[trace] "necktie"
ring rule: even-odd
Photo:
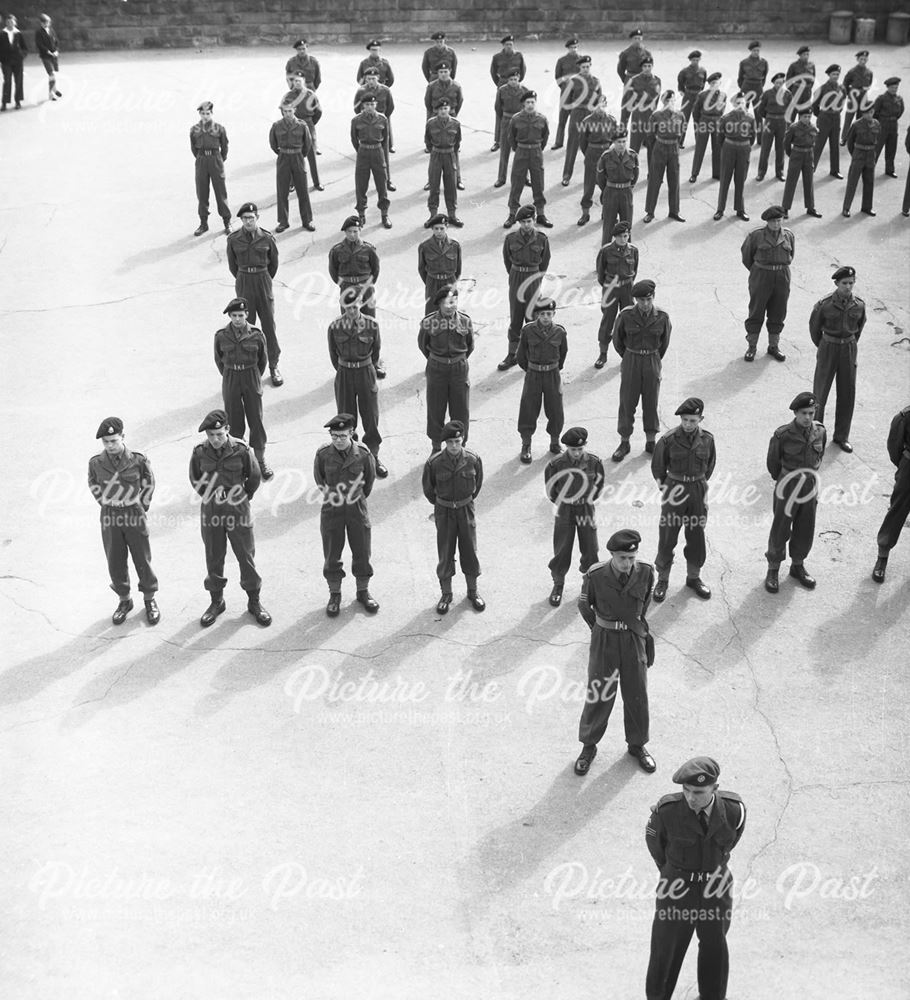
[[[625,586],[629,579],[629,573],[624,572],[619,574],[619,579],[622,586]]]
[[[698,814],[698,819],[701,826],[703,832],[707,833],[708,827],[708,819],[705,811],[700,811]]]

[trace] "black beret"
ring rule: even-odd
[[[753,41],[749,43],[748,48],[751,51],[761,47],[761,43],[757,40],[753,40]]]
[[[197,429],[201,432],[211,429],[220,429],[228,425],[228,417],[224,410],[214,410],[207,414]]]
[[[641,67],[647,66],[653,66],[653,59],[649,57],[641,60]]]
[[[669,89],[662,93],[661,98],[662,102],[667,102],[672,99],[676,97],[676,91]]]
[[[616,532],[608,539],[606,547],[608,551],[613,552],[633,553],[637,552],[641,541],[641,537],[639,533],[632,529],[623,529]]]
[[[451,104],[448,98],[442,98],[437,101],[435,105],[435,109],[438,110],[444,107],[447,108],[451,107]]]
[[[210,101],[203,101],[197,106],[197,111],[213,111],[213,103]]]
[[[702,57],[702,53],[698,49],[691,51],[688,55],[688,59],[700,58]]]
[[[578,66],[591,64],[592,60],[590,56],[586,55],[579,55],[576,60],[576,63]]]
[[[433,299],[433,304],[438,305],[451,294],[457,297],[458,295],[458,290],[456,286],[452,285],[445,285],[436,290]]]
[[[535,218],[536,212],[535,208],[529,205],[525,205],[516,211],[516,220],[520,222],[529,218]]]
[[[836,282],[846,278],[855,278],[856,272],[854,268],[850,266],[842,266],[835,271],[832,276],[832,280]]]
[[[614,224],[612,231],[613,236],[619,235],[631,232],[631,226],[629,222],[621,221]]]
[[[613,140],[621,139],[624,140],[627,138],[628,132],[625,126],[619,125],[616,129],[613,135]]]
[[[428,228],[441,224],[448,225],[448,216],[443,213],[437,213],[430,218],[427,224]]]
[[[508,42],[514,42],[514,37],[510,34],[502,37],[500,41],[501,44],[505,44]]]
[[[815,406],[817,402],[816,396],[811,392],[805,391],[798,394],[790,403],[789,408],[794,412],[801,409]]]
[[[827,75],[835,72],[840,73],[841,71],[841,66],[837,64],[830,64],[825,71]]]
[[[376,95],[368,91],[362,96],[361,100],[361,104],[373,104],[377,103],[377,99]]]
[[[117,417],[109,417],[104,420],[100,423],[96,436],[97,440],[109,435],[120,434],[123,432],[123,424],[121,419]]]
[[[367,50],[368,50],[374,47],[381,47],[381,41],[377,39],[372,39],[365,46]]]
[[[580,447],[586,444],[588,437],[588,432],[586,428],[582,427],[572,427],[565,432],[560,439],[562,443],[570,447]]]
[[[236,217],[241,218],[244,214],[253,213],[258,215],[258,207],[255,203],[247,202],[242,205],[236,214]]]
[[[653,296],[656,289],[655,281],[648,279],[638,280],[632,287],[631,293],[634,298]]]
[[[374,66],[368,67],[364,70],[364,77],[369,76],[379,76],[379,69]]]
[[[642,31],[639,27],[629,33],[630,38],[638,37],[642,37]]]
[[[565,43],[565,47],[577,46],[579,43],[577,38],[573,37],[568,39]]]
[[[732,100],[745,100],[746,95],[741,91],[737,91],[732,95]]]
[[[801,108],[797,109],[797,116],[800,117],[807,115],[811,116],[813,114],[812,107],[806,106]]]
[[[865,57],[869,57],[869,50],[861,50],[855,53],[855,58]]]
[[[444,61],[439,63],[437,67],[437,71],[444,69],[451,69],[450,63]]]
[[[702,756],[693,758],[682,765],[672,776],[672,782],[678,784],[687,784],[703,786],[716,783],[720,773],[720,766],[713,758]]]
[[[704,411],[704,403],[699,397],[688,397],[676,410],[674,415],[695,415],[702,416]]]
[[[707,77],[707,82],[711,83],[716,81],[722,78],[722,73],[718,72],[714,72]]]
[[[248,307],[246,299],[239,297],[235,297],[227,304],[222,313],[226,315],[233,311],[248,311]]]
[[[445,441],[459,436],[464,437],[464,426],[462,422],[458,420],[452,420],[445,424],[440,435],[440,440]]]
[[[348,413],[339,413],[323,425],[327,429],[340,431],[355,428],[356,422],[355,417]]]
[[[782,72],[778,72],[773,75],[771,79],[771,83],[775,83],[779,80],[786,80],[786,75]]]
[[[797,54],[800,55],[804,53],[809,53],[811,48],[807,45],[803,45],[797,49]]]
[[[349,228],[354,226],[361,227],[360,219],[358,215],[351,215],[345,219],[341,227],[341,231],[344,232]]]
[[[536,91],[530,90],[526,90],[520,95],[520,100],[523,104],[528,99],[536,99],[537,95]]]
[[[889,86],[900,84],[902,78],[898,77],[890,77],[883,82],[886,87]]]
[[[441,31],[438,31],[430,36],[432,40],[445,40],[446,36],[445,32]]]
[[[544,311],[556,311],[557,305],[554,299],[545,297],[542,297],[537,299],[532,309],[533,316],[535,316]]]
[[[772,205],[762,212],[761,217],[762,221],[767,221],[777,219],[782,219],[786,213],[781,205]]]
[[[309,40],[305,38],[301,38],[295,42],[293,46],[295,49],[303,45],[307,45]]]

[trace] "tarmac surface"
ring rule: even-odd
[[[552,512],[542,489],[547,437],[539,428],[531,467],[518,464],[520,373],[498,373],[508,316],[501,252],[507,188],[493,191],[491,46],[459,45],[458,79],[465,88],[462,215],[465,283],[460,305],[476,322],[470,446],[482,456],[487,480],[476,505],[485,615],[466,604],[461,577],[449,615],[436,616],[435,535],[419,480],[426,453],[423,364],[415,343],[423,299],[415,262],[425,216],[421,47],[394,45],[385,52],[396,72],[393,230],[382,231],[372,191],[365,235],[381,253],[380,321],[389,376],[380,386],[382,456],[391,473],[370,498],[378,617],[365,615],[347,578],[341,617],[329,621],[311,465],[335,406],[324,331],[337,311],[325,259],[353,205],[353,156],[348,133],[359,47],[314,47],[323,69],[320,171],[326,191],[312,195],[317,233],[284,232],[275,300],[285,387],[264,387],[269,460],[278,474],[253,500],[263,601],[275,623],[264,631],[248,616],[230,555],[226,615],[202,631],[204,556],[186,469],[201,418],[222,402],[210,344],[233,288],[218,227],[199,239],[187,133],[200,100],[211,99],[232,140],[226,175],[231,205],[257,200],[265,228],[275,227],[273,161],[266,138],[284,87],[285,49],[62,55],[61,102],[32,104],[46,90],[39,63],[28,60],[26,107],[0,119],[0,304],[5,464],[0,582],[4,659],[0,682],[6,819],[2,827],[3,993],[8,998],[391,998],[632,998],[644,995],[655,877],[643,825],[679,763],[710,753],[749,808],[746,833],[731,859],[738,892],[730,936],[730,1000],[858,1000],[907,996],[907,878],[909,538],[894,550],[884,586],[869,579],[893,474],[884,445],[891,416],[910,401],[908,222],[899,213],[908,161],[900,132],[897,181],[876,174],[875,218],[839,216],[844,182],[816,173],[820,221],[803,216],[799,191],[789,224],[798,238],[782,363],[742,363],[747,292],[739,245],[783,185],[755,181],[755,151],[745,195],[752,222],[714,221],[715,183],[686,184],[693,140],[682,153],[682,225],[667,221],[664,189],[654,224],[642,226],[644,182],[636,189],[633,241],[675,328],[662,379],[661,417],[667,429],[686,395],[702,396],[718,452],[708,527],[707,604],[685,591],[681,544],[667,601],[650,612],[658,657],[650,673],[652,777],[626,755],[618,710],[587,778],[572,773],[589,635],[574,607],[580,581],[573,568],[561,609],[547,605]],[[783,575],[777,597],[762,589],[772,486],[764,466],[768,439],[815,370],[807,316],[838,265],[852,264],[870,317],[861,342],[852,456],[832,447],[824,461],[815,545],[806,565],[820,582],[810,594]],[[617,359],[595,372],[598,308],[593,267],[601,227],[577,228],[580,162],[571,187],[560,187],[562,153],[546,154],[553,292],[570,339],[564,382],[567,422],[590,428],[589,449],[607,459],[616,445]],[[100,419],[122,416],[129,446],[149,454],[159,482],[150,521],[162,622],[151,630],[139,609],[115,628],[94,503],[84,479]],[[619,526],[640,529],[646,561],[656,552],[658,509],[639,423],[628,459],[607,471],[610,493],[599,505],[600,545]],[[557,43],[520,43],[552,126]],[[910,79],[910,49],[877,45],[871,53],[877,88],[891,72]],[[618,39],[586,47],[616,109]],[[694,41],[652,44],[657,74],[672,83]],[[745,45],[698,43],[728,85]],[[854,46],[816,45],[814,63],[852,65]],[[694,943],[675,996],[697,997]],[[772,72],[789,64],[795,43],[766,44]]]

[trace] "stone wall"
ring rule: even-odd
[[[641,26],[650,38],[683,37],[693,39],[737,36],[827,38],[829,14],[845,7],[843,0],[722,0],[664,0],[639,6],[628,0],[615,5],[598,0],[559,0],[555,14],[549,8],[517,0],[507,6],[507,15],[492,12],[490,0],[450,0],[442,14],[438,0],[304,0],[251,0],[241,3],[230,0],[69,0],[65,5],[26,3],[15,7],[21,28],[31,35],[37,25],[37,13],[46,8],[53,17],[64,49],[207,47],[223,45],[287,45],[302,34],[314,42],[361,43],[375,35],[387,41],[421,41],[442,27],[453,42],[496,39],[508,30],[519,38],[560,38],[571,31],[587,39],[622,39],[633,26]],[[876,18],[876,38],[883,41],[888,13],[899,8],[899,1],[854,0],[847,5],[856,15]]]

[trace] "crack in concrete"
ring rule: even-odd
[[[95,308],[115,304],[120,304],[153,295],[172,292],[181,289],[190,288],[200,285],[210,284],[214,281],[221,284],[221,279],[210,278],[177,285],[167,286],[158,286],[147,291],[140,292],[117,299],[83,303],[73,303],[43,308],[29,309],[5,310],[0,315],[6,316],[40,314],[77,309]]]
[[[685,651],[678,645],[663,636],[659,636],[655,639],[660,643],[664,643],[674,649],[681,654],[686,661],[692,661],[696,663],[702,671],[711,677],[715,677],[715,672],[708,667],[700,660],[689,652]]]

